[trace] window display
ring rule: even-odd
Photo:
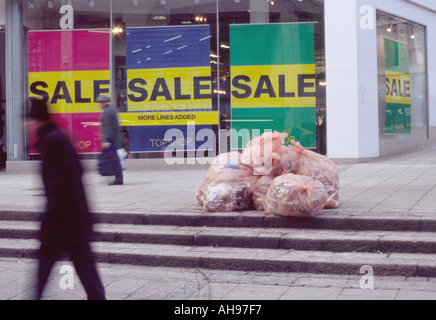
[[[426,67],[425,27],[418,24],[378,11],[377,16],[378,60],[379,94],[379,117],[380,139],[385,141],[394,140],[428,139],[428,128],[427,82]]]
[[[56,119],[70,135],[79,153],[93,159],[101,149],[98,132],[99,112],[94,98],[100,94],[110,95],[121,120],[124,147],[132,158],[162,158],[165,152],[175,152],[177,157],[204,157],[243,148],[231,141],[242,132],[250,131],[249,139],[270,130],[288,133],[287,143],[295,139],[306,147],[325,153],[325,72],[323,0],[279,0],[275,1],[255,0],[132,0],[61,0],[45,1],[23,1],[22,12],[26,38],[27,56],[25,60],[28,99],[44,99],[50,103]],[[31,159],[39,158],[32,146],[34,137],[29,137],[27,151]],[[252,57],[263,51],[263,57],[281,58],[252,63]],[[103,46],[100,38],[105,36]]]

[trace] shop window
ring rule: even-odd
[[[32,0],[24,0],[22,8],[26,42],[24,46],[26,54],[23,60],[26,66],[26,75],[28,91],[28,101],[34,99],[42,99],[49,104],[53,119],[59,126],[71,139],[77,151],[85,158],[94,158],[101,152],[100,131],[99,123],[101,111],[95,101],[96,96],[103,94],[111,95],[111,52],[111,13],[108,1],[100,0],[54,0],[50,1]],[[26,136],[29,159],[39,159],[39,153],[34,147],[36,139],[35,133],[27,132]]]
[[[325,84],[324,5],[324,1],[300,1],[278,0],[274,1],[238,0],[222,0],[219,7],[220,39],[219,51],[220,55],[219,73],[222,91],[220,111],[222,121],[220,127],[230,130],[233,135],[227,145],[228,149],[242,149],[247,140],[267,130],[285,132],[289,133],[285,143],[295,140],[307,147],[325,154],[326,147],[325,138]]]
[[[381,12],[377,12],[378,75],[379,81],[379,129],[381,141],[398,140],[422,140],[428,138],[428,115],[427,92],[426,59],[426,30],[424,26]]]
[[[98,132],[96,126],[99,114],[94,101],[96,92],[111,95],[122,120],[124,146],[130,154],[130,158],[163,158],[169,147],[173,156],[185,158],[208,156],[244,147],[232,142],[231,130],[241,131],[248,130],[251,138],[265,130],[289,132],[288,143],[294,138],[307,147],[325,154],[325,100],[324,0],[318,0],[116,0],[23,0],[23,23],[26,27],[26,57],[29,97],[41,97],[53,102],[55,112],[70,133],[78,150],[84,157],[95,158],[99,152]],[[266,56],[284,57],[277,60],[254,60],[245,55],[251,51],[263,50]],[[247,85],[244,79],[250,79],[251,94],[241,98]],[[31,137],[29,137],[29,153],[33,154]],[[256,41],[267,41],[268,45],[262,46],[261,42],[256,46]],[[270,32],[274,32],[275,40],[271,41]],[[56,75],[40,74],[55,71]],[[98,69],[84,68],[91,65]],[[50,70],[55,65],[60,68]]]
[[[115,94],[124,124],[124,136],[125,146],[133,157],[139,158],[180,157],[192,158],[206,156],[213,156],[218,153],[219,111],[219,94],[217,84],[217,27],[216,0],[201,0],[131,1],[113,0],[113,27],[120,31],[113,37],[114,73]]]

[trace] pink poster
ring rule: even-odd
[[[28,55],[29,95],[30,99],[43,99],[50,107],[52,118],[71,139],[78,153],[101,153],[100,130],[100,121],[101,111],[95,101],[96,96],[103,94],[110,95],[110,29],[97,29],[93,30],[32,31],[28,33]],[[30,154],[39,153],[33,148],[37,137],[29,136]]]

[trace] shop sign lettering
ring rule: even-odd
[[[406,102],[410,102],[411,94],[410,75],[406,74],[393,74],[386,76],[386,96],[390,96],[397,100],[405,99],[409,98],[410,99]]]
[[[66,103],[70,104],[74,102],[75,104],[82,103],[89,103],[93,102],[89,96],[88,97],[82,96],[82,81],[77,80],[73,82],[59,81],[58,80],[54,88],[50,88],[48,83],[44,81],[36,81],[30,84],[30,92],[34,95],[30,99],[41,99],[45,102],[52,104],[57,104],[61,99]],[[111,85],[109,80],[94,80],[93,83],[93,98],[94,98],[102,94],[108,94],[109,90],[107,86]],[[74,88],[68,87],[69,83],[73,83]]]
[[[161,98],[167,101],[176,100],[206,99],[211,99],[211,82],[210,77],[193,77],[192,82],[193,93],[188,92],[185,88],[190,88],[191,84],[183,84],[181,77],[176,77],[171,80],[163,78],[157,78],[154,84],[148,84],[147,80],[139,78],[136,78],[129,81],[128,87],[132,93],[128,95],[130,101],[139,102],[145,101],[149,96],[149,101],[155,101],[160,98]],[[172,81],[174,85],[172,91],[168,85],[168,81]],[[184,87],[187,92],[182,92]]]
[[[250,79],[250,77],[243,75],[238,75],[232,79],[232,86],[238,90],[232,90],[232,96],[239,99],[256,98],[261,98],[262,95],[267,95],[271,98],[292,98],[296,96],[296,93],[291,91],[286,91],[286,87],[287,80],[286,75],[280,73],[277,77],[278,87],[275,88],[269,75],[261,75],[259,79]],[[314,82],[305,81],[311,79],[315,79],[315,75],[307,74],[298,74],[298,97],[316,97],[314,89],[315,87]],[[251,83],[253,80],[255,83],[255,87],[254,95],[252,88],[246,83]],[[312,88],[312,90],[308,92],[308,88]]]
[[[212,99],[210,77],[194,77],[191,84],[183,83],[180,77],[172,79],[159,78],[153,83],[141,78],[136,78],[129,81],[128,87],[131,93],[128,96],[130,100],[136,102],[164,100],[168,101],[177,100],[189,100]],[[253,78],[247,75],[237,75],[232,80],[232,86],[234,90],[231,91],[232,96],[239,99],[260,98],[265,95],[270,98],[315,97],[315,75],[311,74],[301,74],[297,75],[296,84],[297,92],[287,89],[288,85],[291,81],[285,74],[280,74],[276,76],[265,74],[257,78]],[[80,79],[73,81],[57,81],[53,88],[45,81],[35,81],[30,84],[30,92],[38,98],[50,103],[55,104],[62,100],[66,103],[88,103],[93,102],[92,98],[109,91],[104,87],[110,84],[110,80],[96,80],[92,81],[93,97],[83,95],[84,85]],[[171,86],[167,85],[170,81],[173,85]]]

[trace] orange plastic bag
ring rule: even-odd
[[[253,200],[254,208],[259,211],[263,211],[264,209],[264,203],[265,197],[269,189],[275,178],[274,176],[261,176],[254,186],[253,196]]]
[[[323,209],[328,197],[326,190],[322,183],[311,178],[292,174],[285,174],[274,179],[265,197],[264,206],[266,212],[270,214],[283,216],[306,217],[314,217]]]
[[[206,183],[210,183],[217,179],[218,176],[225,170],[229,168],[248,170],[251,169],[241,164],[241,153],[236,151],[224,153],[217,156],[212,162],[206,175]]]
[[[219,211],[223,212],[248,210],[252,208],[252,199],[254,186],[259,177],[254,175],[250,168],[240,163],[240,156],[238,152],[222,154],[214,159],[209,169],[206,177],[197,188],[195,193],[198,203],[207,211]]]
[[[293,146],[283,146],[280,151],[280,160],[281,166],[283,171],[287,173],[296,173],[298,169],[300,156],[300,152]]]
[[[293,147],[298,154],[298,165],[295,174],[304,176],[308,176],[322,183],[325,187],[328,194],[328,199],[324,208],[337,208],[339,205],[339,193],[340,185],[338,168],[334,162],[324,156],[304,148],[297,142],[292,141]]]
[[[273,171],[274,160],[278,161],[280,160],[280,156],[279,152],[284,143],[287,133],[280,133],[275,131],[273,132],[265,132],[260,136],[251,140],[251,141],[247,143],[246,147],[242,154],[241,163],[250,166],[253,170],[254,174],[258,175],[281,174]],[[279,166],[278,170],[281,170]]]

